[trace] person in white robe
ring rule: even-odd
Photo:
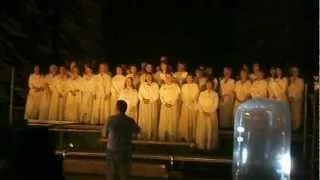
[[[139,125],[141,128],[141,134],[143,139],[156,140],[157,136],[158,125],[159,109],[158,111],[159,91],[159,87],[157,83],[153,81],[153,76],[151,73],[147,73],[149,74],[146,74],[146,82],[140,85],[138,96],[140,101],[139,108]]]
[[[108,72],[108,65],[103,63],[99,65],[99,74],[95,75],[94,78],[95,90],[93,98],[93,105],[92,116],[93,116],[91,124],[93,124],[98,125],[103,124],[107,121],[111,114],[111,95],[112,79]]]
[[[40,74],[40,68],[37,64],[33,69],[33,73],[29,76],[28,83],[29,91],[27,97],[26,103],[25,110],[24,118],[27,120],[31,119],[35,120],[39,118],[40,104],[40,100],[42,96],[43,92],[43,79],[41,75]]]
[[[250,99],[250,96],[251,82],[248,76],[248,71],[244,69],[240,71],[240,80],[239,80],[236,82],[234,91],[235,95],[234,116],[240,104]]]
[[[189,142],[191,142],[195,140],[196,125],[196,115],[197,111],[196,108],[197,102],[199,95],[199,85],[193,82],[193,78],[191,74],[189,74],[186,79],[187,83],[182,86],[181,92],[182,106],[180,116],[179,125],[179,129],[178,133],[180,138],[185,140]]]
[[[185,82],[188,75],[188,72],[184,69],[186,69],[185,66],[186,65],[181,62],[180,61],[177,65],[177,72],[173,73],[175,74],[173,75],[176,81],[179,85],[181,88],[182,86]]]
[[[159,129],[158,133],[160,141],[161,140],[176,140],[177,136],[178,114],[178,100],[180,96],[180,90],[179,86],[175,83],[173,82],[173,78],[171,74],[167,74],[165,79],[165,83],[160,89],[159,94],[160,96],[161,106],[159,124]]]
[[[52,95],[50,103],[49,118],[47,119],[55,121],[60,121],[64,120],[64,114],[66,102],[67,89],[68,83],[68,78],[67,71],[65,67],[61,66],[59,69],[59,75],[56,76],[53,81],[51,85],[50,83],[50,88],[52,91]]]
[[[290,104],[292,123],[292,129],[295,130],[299,129],[301,125],[302,119],[302,115],[303,99],[304,85],[304,81],[303,79],[299,77],[299,70],[297,67],[293,67],[291,70],[291,75],[288,88],[289,106]]]
[[[134,87],[138,89],[140,84],[140,77],[138,73],[137,68],[135,65],[131,65],[129,69],[129,72],[126,77],[129,78],[129,77],[133,79],[133,81]]]
[[[268,90],[268,82],[264,79],[264,75],[262,71],[260,71],[257,73],[256,80],[253,81],[250,90],[250,95],[252,99],[266,99],[268,94],[267,92]]]
[[[250,77],[251,81],[255,81],[256,80],[258,75],[261,70],[260,65],[259,63],[254,63],[252,67],[253,74],[252,72],[249,77]]]
[[[282,71],[280,68],[276,68],[276,78],[270,78],[268,85],[268,92],[269,98],[275,100],[280,101],[286,103],[287,101],[287,94],[288,82],[287,78],[282,76]]]
[[[224,77],[220,82],[220,87],[219,91],[220,95],[219,114],[220,126],[223,128],[228,128],[232,127],[233,123],[233,116],[234,98],[235,80],[231,78],[232,72],[231,68],[229,67],[225,67],[224,70]]]
[[[81,111],[80,122],[86,124],[94,124],[93,120],[93,116],[94,100],[96,95],[97,89],[97,84],[95,80],[95,76],[93,75],[92,68],[88,65],[86,66],[85,67],[85,73],[82,78],[83,79],[82,82],[81,88],[82,96]],[[107,109],[104,110],[107,111]],[[111,77],[110,80],[111,82]]]
[[[165,62],[161,62],[160,67],[160,71],[157,71],[155,74],[155,79],[157,83],[158,83],[160,87],[165,83],[166,75],[166,74],[170,73],[168,68],[168,64]]]
[[[43,90],[43,94],[40,100],[40,107],[39,120],[48,120],[49,118],[49,111],[52,95],[52,89],[51,89],[54,79],[55,78],[57,74],[57,70],[58,70],[56,65],[51,65],[49,68],[49,74],[45,75],[43,79],[44,88]]]
[[[196,135],[195,144],[197,149],[204,150],[211,150],[215,149],[218,144],[218,126],[217,111],[219,100],[218,94],[213,90],[213,85],[212,81],[208,81],[207,84],[207,89],[201,92],[199,96],[198,105],[198,113],[197,118]]]
[[[126,77],[125,88],[120,92],[119,99],[120,100],[124,100],[127,104],[127,108],[126,115],[134,119],[137,123],[138,125],[138,93],[134,86],[133,82],[134,83],[132,78],[131,77],[127,78]]]
[[[111,95],[111,105],[110,109],[111,109],[110,113],[111,115],[115,115],[116,113],[116,104],[119,98],[120,92],[124,89],[126,78],[123,74],[123,69],[119,66],[117,67],[116,68],[116,75],[112,78]]]
[[[206,89],[206,84],[208,80],[208,79],[204,74],[203,70],[199,69],[196,69],[195,74],[195,81],[199,86],[200,91],[202,91]]]
[[[152,64],[147,63],[145,66],[145,68],[143,72],[143,74],[141,74],[140,79],[140,85],[146,82],[146,77],[150,72],[153,76],[154,79],[153,71],[153,67]]]
[[[71,73],[72,73],[70,78],[68,80],[67,93],[66,97],[65,114],[65,120],[68,121],[76,122],[80,122],[81,118],[80,120],[82,105],[82,94],[81,92],[82,88],[83,80],[79,74],[79,70],[77,68],[73,68]]]

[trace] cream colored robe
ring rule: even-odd
[[[119,97],[119,100],[124,100],[127,104],[127,108],[126,115],[132,118],[137,122],[138,118],[138,93],[136,89],[128,88],[126,88],[122,90]]]
[[[206,90],[202,92],[201,92],[199,96],[198,105],[197,125],[196,132],[196,136],[195,143],[197,148],[200,149],[207,150],[211,150],[215,148],[217,146],[218,142],[218,126],[217,111],[219,99],[217,93],[213,91],[210,91]],[[208,113],[207,115],[204,113]]]
[[[159,71],[155,73],[154,77],[156,81],[159,85],[161,87],[164,83],[166,78],[166,74],[168,74],[160,71]]]
[[[94,101],[95,95],[97,91],[97,84],[95,80],[95,76],[93,75],[90,77],[86,75],[87,76],[83,76],[83,78],[81,88],[82,97],[81,110],[80,122],[82,123],[89,124],[94,124],[93,119],[93,115]]]
[[[168,138],[170,140],[175,140],[177,137],[178,114],[178,107],[177,105],[180,94],[180,90],[179,86],[175,83],[173,83],[169,85],[168,84],[164,84],[160,89],[159,95],[160,93],[161,106],[159,124],[159,132],[158,130],[159,138],[160,140],[164,140]],[[172,107],[167,107],[166,104],[172,105],[170,106]]]
[[[223,98],[220,99],[219,110],[219,118],[221,127],[226,128],[232,127],[233,125],[233,115],[234,99],[234,95],[235,83],[234,79],[231,79],[231,78],[227,80],[226,79],[222,79],[220,82],[220,94]]]
[[[61,78],[60,76],[56,76],[53,81],[51,85],[52,95],[50,105],[49,118],[47,119],[56,121],[59,120],[64,120],[64,116],[66,101],[67,89],[68,83],[68,79],[66,78]]]
[[[287,78],[283,77],[285,78],[278,79],[280,78],[274,79],[275,78],[270,78],[268,85],[268,94],[270,99],[274,99],[272,98],[275,97],[275,100],[287,103],[287,96],[288,82]]]
[[[80,122],[81,113],[82,105],[82,95],[81,91],[82,89],[83,79],[79,76],[78,78],[74,79],[70,79],[68,80],[67,93],[66,99],[65,114],[65,120],[68,121],[76,122]]]
[[[138,95],[140,103],[139,106],[139,125],[141,129],[141,133],[143,138],[149,139],[156,140],[158,127],[158,122],[159,112],[158,108],[159,94],[159,87],[157,83],[153,82],[152,84],[146,84],[148,83],[141,84]],[[144,103],[143,99],[148,99],[150,103]]]
[[[198,83],[200,90],[201,91],[202,91],[206,89],[206,84],[208,80],[206,77],[201,77],[198,79]]]
[[[196,114],[197,112],[196,107],[199,94],[199,88],[198,84],[194,83],[190,83],[192,84],[184,84],[182,87],[181,92],[182,106],[180,116],[179,125],[179,129],[178,134],[179,132],[179,137],[182,138],[186,139],[188,141],[192,141],[195,139],[196,125]]]
[[[185,82],[186,79],[188,75],[188,72],[184,71],[185,72],[175,72],[173,75],[176,81],[179,85],[181,88],[182,86]]]
[[[111,108],[110,115],[115,115],[116,113],[116,104],[119,98],[119,96],[121,92],[124,88],[126,79],[126,77],[122,75],[116,75],[112,78],[111,95],[111,105],[110,110]]]
[[[96,87],[95,88],[93,104],[93,110],[92,112],[93,116],[91,124],[105,124],[111,114],[111,94],[112,80],[110,75],[108,74],[96,74],[94,78],[94,83]]]
[[[25,113],[24,117],[26,120],[31,119],[38,119],[39,117],[40,103],[40,99],[41,99],[43,94],[43,90],[40,88],[43,88],[43,78],[41,75],[31,74],[29,77],[28,83],[29,91],[27,97],[26,105],[25,109]]]
[[[51,89],[53,81],[55,77],[54,75],[50,74],[49,74],[42,78],[44,87],[43,92],[43,94],[40,100],[40,107],[39,120],[48,120],[49,118],[49,110],[51,101],[52,93],[52,89]]]
[[[250,92],[251,86],[252,84],[250,80],[243,82],[240,80],[236,82],[235,89],[234,88],[235,96],[234,115],[239,105],[245,101],[248,96],[250,96]]]
[[[304,87],[304,80],[300,78],[296,78],[296,79],[291,78],[290,81],[290,83],[288,87],[288,97],[293,99],[289,103],[291,111],[292,125],[292,129],[294,130],[298,129],[301,125],[302,117],[303,97]]]
[[[268,82],[264,79],[260,80],[257,80],[253,81],[253,82],[250,89],[250,94],[252,99],[258,99],[262,98],[263,99],[267,98],[268,83],[266,83]]]

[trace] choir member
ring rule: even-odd
[[[39,120],[48,120],[49,116],[49,113],[50,103],[52,95],[52,91],[51,89],[53,81],[57,74],[57,66],[55,65],[51,65],[49,68],[49,73],[45,76],[42,78],[43,84],[43,93],[40,100],[39,116]]]
[[[250,89],[250,95],[252,99],[267,98],[268,84],[266,80],[264,79],[264,75],[262,71],[259,71],[257,74],[256,79],[257,80],[253,81]]]
[[[132,118],[137,122],[138,118],[138,93],[133,83],[134,83],[132,78],[130,77],[128,78],[126,78],[125,84],[125,88],[121,91],[119,96],[119,100],[124,100],[127,104],[127,108],[126,115]]]
[[[250,77],[251,81],[255,81],[256,80],[258,75],[261,70],[260,68],[260,64],[258,63],[254,63],[252,67],[253,72],[254,73],[250,74]]]
[[[197,148],[201,150],[211,150],[215,148],[217,146],[218,142],[218,128],[217,111],[219,99],[217,94],[213,89],[213,85],[212,81],[208,81],[206,85],[206,90],[202,91],[199,96],[198,105],[198,110],[196,132],[196,136],[195,143]]]
[[[168,57],[166,56],[161,56],[160,59],[160,65],[162,62],[166,62],[165,63],[168,61]]]
[[[92,110],[93,116],[92,123],[95,124],[104,124],[108,119],[111,114],[111,109],[110,105],[111,101],[111,93],[112,81],[111,77],[108,72],[108,65],[104,63],[103,63],[99,65],[99,74],[97,74],[94,78],[95,83],[94,83],[96,87],[95,86],[94,102],[93,100],[94,105],[93,112]]]
[[[161,106],[159,124],[159,139],[162,140],[168,139],[169,140],[175,140],[177,135],[177,131],[178,111],[178,107],[177,105],[180,94],[180,89],[178,85],[177,84],[173,82],[173,78],[171,74],[167,74],[165,79],[165,83],[160,89],[159,95],[160,93]]]
[[[275,67],[271,67],[270,70],[270,76],[268,80],[268,82],[269,82],[276,79],[277,77],[276,72],[276,68]]]
[[[203,70],[199,69],[196,69],[195,74],[196,75],[195,78],[195,82],[199,85],[200,91],[202,91],[206,89],[206,84],[208,79],[204,74]]]
[[[140,84],[140,77],[138,73],[137,68],[135,65],[131,65],[129,69],[130,70],[128,75],[127,73],[127,78],[129,77],[133,79],[133,83],[136,88],[138,89],[138,88]]]
[[[177,67],[177,72],[174,73],[174,77],[177,82],[178,83],[181,88],[186,79],[188,74],[187,70],[186,72],[185,64],[181,63],[183,62],[178,62]]]
[[[181,110],[179,124],[179,130],[178,130],[180,138],[190,142],[190,141],[194,141],[196,128],[196,112],[197,114],[196,106],[199,94],[199,85],[193,82],[193,78],[191,74],[190,73],[187,77],[186,82],[187,83],[182,86],[181,93],[182,106]]]
[[[144,72],[145,73],[141,74],[140,79],[140,85],[144,83],[146,80],[147,73],[148,74],[153,74],[153,68],[152,64],[148,63],[145,65]]]
[[[71,72],[71,76],[68,81],[67,90],[66,100],[65,111],[65,120],[69,121],[76,122],[80,121],[81,109],[82,97],[81,88],[82,90],[81,84],[82,86],[82,78],[80,77],[78,68],[73,68]]]
[[[168,64],[165,62],[161,62],[160,67],[160,71],[156,72],[155,77],[156,80],[159,85],[160,86],[165,83],[166,75],[167,74],[169,73]]]
[[[218,90],[219,82],[217,78],[214,78],[214,75],[213,68],[209,67],[208,66],[205,70],[205,75],[208,79],[212,79],[214,87],[215,92],[216,91]]]
[[[292,123],[292,129],[295,130],[299,129],[299,128],[301,125],[301,121],[303,101],[304,84],[304,80],[303,79],[299,77],[299,70],[297,67],[293,67],[291,70],[291,75],[289,83],[288,91],[289,103],[291,111]]]
[[[52,96],[50,104],[49,117],[48,119],[51,120],[64,120],[64,116],[66,101],[67,90],[68,82],[68,73],[66,68],[62,66],[59,69],[59,75],[56,76],[53,81],[52,84],[51,88],[52,92]]]
[[[219,118],[221,125],[221,127],[226,128],[232,127],[233,123],[233,114],[234,100],[234,96],[235,80],[231,78],[232,73],[232,69],[229,67],[225,67],[224,70],[224,77],[220,82],[220,90],[219,88],[220,96],[219,114]]]
[[[40,74],[40,68],[37,64],[36,66],[34,66],[33,72],[29,77],[28,83],[29,91],[27,97],[25,112],[24,118],[27,120],[32,119],[38,119],[39,117],[40,103],[39,98],[40,100],[43,93],[43,84],[42,77]]]
[[[287,102],[287,95],[288,81],[286,77],[283,77],[283,74],[281,69],[280,68],[276,68],[275,72],[276,78],[271,78],[268,84],[268,90],[269,98],[275,100],[285,102]]]
[[[158,119],[158,109],[159,91],[159,87],[157,83],[153,82],[153,76],[151,73],[147,73],[146,76],[146,82],[142,84],[141,85],[139,89],[139,93],[138,95],[140,103],[139,108],[139,125],[141,128],[141,132],[143,137],[149,139],[156,140],[157,135]]]
[[[95,80],[92,69],[89,65],[85,66],[85,67],[82,84],[81,87],[82,94],[81,113],[80,122],[82,123],[89,124],[93,124],[93,111],[95,94],[97,90],[96,88],[97,88]],[[109,90],[110,92],[110,87]]]
[[[140,69],[139,74],[140,76],[145,73],[145,67],[147,63],[143,61],[143,62],[140,63]]]
[[[249,79],[248,75],[248,71],[244,69],[243,68],[240,72],[240,80],[237,81],[235,87],[235,98],[234,113],[235,113],[239,105],[244,102],[250,99],[250,94],[251,82]]]
[[[117,114],[116,113],[116,104],[119,98],[120,92],[124,89],[126,78],[123,74],[123,69],[119,66],[117,66],[116,69],[116,75],[112,78],[111,95],[111,115]]]

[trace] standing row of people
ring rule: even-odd
[[[259,69],[259,65],[254,65],[253,73],[249,74],[247,67],[242,68],[239,76],[239,80],[235,81],[232,77],[232,70],[229,66],[223,69],[224,78],[212,78],[212,71],[201,68],[197,69],[194,76],[186,71],[182,63],[178,64],[177,72],[173,73],[167,70],[168,66],[167,62],[161,62],[160,69],[154,74],[152,64],[145,64],[143,71],[138,72],[136,66],[131,66],[128,72],[124,74],[123,67],[117,66],[116,73],[112,78],[109,73],[107,64],[100,64],[98,74],[94,75],[91,67],[87,65],[84,68],[84,73],[81,78],[78,67],[72,64],[69,73],[63,65],[59,69],[54,65],[50,67],[50,73],[45,76],[40,75],[40,69],[37,65],[29,79],[29,91],[25,115],[25,119],[56,120],[63,120],[91,124],[103,124],[111,115],[115,114],[116,102],[124,99],[128,105],[126,114],[136,120],[141,128],[143,139],[176,140],[184,139],[188,141],[195,141],[198,147],[204,149],[211,149],[216,146],[218,138],[218,118],[220,127],[224,128],[232,127],[234,112],[239,104],[251,98],[271,98],[289,104],[292,110],[294,128],[299,128],[301,117],[303,86],[303,81],[299,76],[298,68],[292,68],[292,77],[288,79],[282,76],[281,68],[271,69],[269,78],[264,78],[263,72]]]

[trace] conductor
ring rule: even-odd
[[[106,175],[108,180],[114,180],[118,179],[122,180],[126,180],[130,174],[131,167],[132,145],[132,137],[140,132],[140,128],[132,118],[128,117],[125,113],[127,109],[127,104],[124,100],[119,100],[116,104],[117,115],[111,116],[108,120],[104,125],[102,131],[102,136],[108,138],[106,154],[107,163],[110,168],[110,172]]]

